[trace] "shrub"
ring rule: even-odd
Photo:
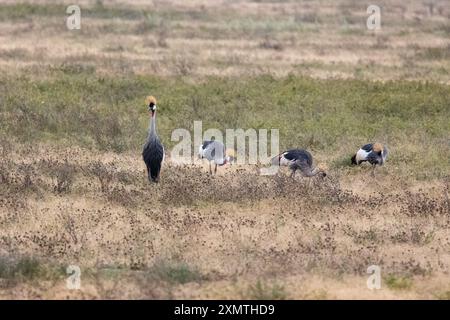
[[[287,298],[287,296],[284,287],[278,284],[272,283],[274,284],[267,284],[259,280],[253,285],[249,285],[247,293],[247,298],[257,300],[283,300]]]
[[[103,192],[107,192],[110,190],[111,184],[115,177],[116,172],[116,168],[114,163],[105,164],[99,161],[97,161],[88,165],[87,170],[87,174],[97,177],[100,183],[102,193]]]
[[[407,290],[411,288],[412,286],[412,280],[410,277],[406,277],[393,275],[388,275],[385,280],[385,282],[388,288],[396,290]]]
[[[168,262],[164,261],[162,262],[157,262],[150,270],[151,275],[152,275],[158,279],[164,281],[171,283],[180,284],[184,284],[190,282],[197,282],[206,278],[196,269],[191,267],[187,264],[183,262]]]

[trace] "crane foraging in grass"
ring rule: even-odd
[[[158,183],[159,181],[161,167],[164,159],[164,148],[156,132],[156,99],[152,96],[148,96],[145,101],[151,116],[150,121],[147,139],[144,145],[142,155],[147,168],[147,172],[149,181],[152,182]]]
[[[370,143],[363,146],[358,150],[356,154],[352,156],[351,161],[352,165],[358,165],[364,162],[369,162],[372,166],[372,175],[374,175],[376,165],[380,165],[380,166],[384,164],[387,158],[388,153],[388,149],[380,143],[376,142],[377,143]]]
[[[212,174],[211,162],[215,163],[214,175],[217,171],[217,166],[222,166],[233,161],[234,161],[234,156],[228,155],[232,152],[230,150],[226,150],[224,145],[222,142],[214,140],[205,140],[199,147],[199,151],[198,155],[200,159],[207,159],[209,162],[209,173]]]
[[[291,149],[281,153],[277,156],[272,159],[272,164],[280,166],[288,166],[291,170],[291,177],[295,177],[294,176],[297,170],[300,170],[303,176],[308,177],[312,177],[318,175],[324,178],[327,174],[322,166],[317,166],[313,168],[313,159],[311,154],[307,151],[303,149]]]

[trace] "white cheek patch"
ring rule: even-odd
[[[289,160],[283,157],[281,157],[280,160],[280,166],[287,166],[291,164],[292,160]]]
[[[360,161],[367,160],[367,157],[368,155],[370,153],[362,149],[359,149],[356,155],[356,161]]]

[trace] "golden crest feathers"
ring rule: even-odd
[[[374,144],[372,149],[373,149],[374,152],[381,152],[383,150],[383,146],[382,144],[377,142],[377,143]]]
[[[227,149],[226,151],[226,155],[232,157],[236,157],[236,153],[234,149]]]
[[[146,105],[150,105],[148,104],[152,103],[156,105],[156,98],[153,96],[147,96],[145,100]]]

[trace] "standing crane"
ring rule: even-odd
[[[164,160],[164,148],[156,132],[156,99],[152,96],[148,96],[145,101],[151,116],[149,127],[147,140],[144,145],[142,155],[147,168],[147,172],[149,181],[157,183],[159,182],[160,172],[163,160]]]
[[[280,166],[288,166],[291,170],[291,177],[295,177],[294,176],[297,170],[300,170],[303,176],[308,177],[312,177],[318,175],[322,177],[326,177],[326,172],[321,166],[313,167],[313,159],[311,154],[307,151],[303,149],[290,149],[280,154],[272,159],[272,164]]]

